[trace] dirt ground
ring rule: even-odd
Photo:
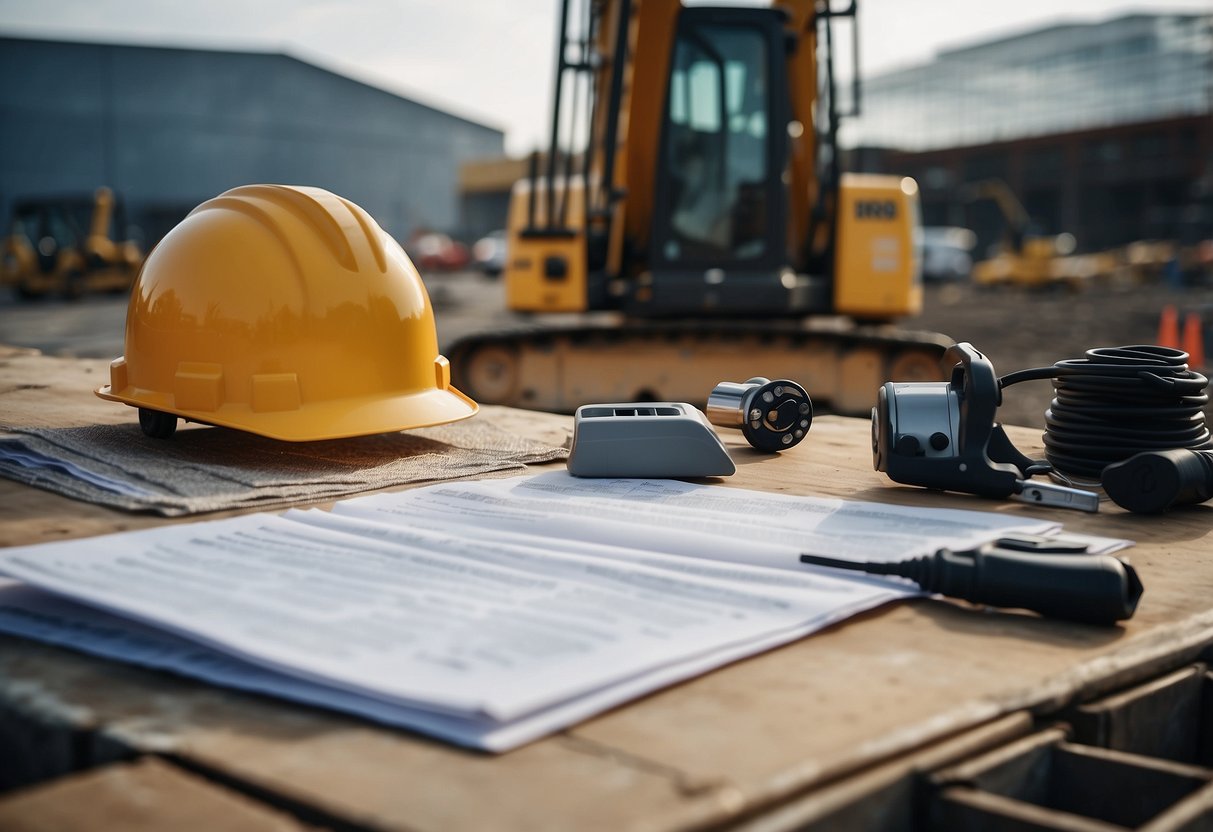
[[[928,285],[922,315],[904,323],[923,329],[938,331],[958,341],[968,341],[989,357],[999,375],[1026,368],[1050,365],[1062,359],[1082,357],[1088,348],[1156,343],[1161,309],[1173,303],[1182,317],[1187,310],[1202,312],[1208,350],[1213,348],[1210,326],[1213,322],[1213,288],[1173,290],[1155,286],[1094,286],[1078,293],[1063,289],[1028,290],[1006,287],[981,289],[967,284]],[[1005,423],[1044,427],[1044,415],[1053,394],[1049,381],[1033,381],[1008,388],[998,418]]]
[[[1202,310],[1206,334],[1206,352],[1213,352],[1213,287],[1175,291],[1157,286],[1093,286],[1082,292],[1004,288],[979,289],[969,284],[928,284],[922,316],[899,322],[903,328],[933,330],[956,340],[968,340],[989,357],[999,374],[1082,356],[1088,348],[1155,342],[1162,307],[1173,303],[1181,312]],[[110,358],[121,353],[126,301],[111,296],[91,296],[76,303],[53,298],[31,305],[0,293],[0,342],[37,348],[51,354]],[[440,341],[444,347],[463,335],[516,325],[519,321],[506,312],[503,285],[471,271],[430,276],[426,281],[438,318]],[[1053,391],[1047,380],[1022,384],[1008,390],[998,417],[1006,423],[1041,427]]]

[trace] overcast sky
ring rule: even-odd
[[[0,33],[103,41],[286,51],[294,56],[506,130],[508,151],[521,154],[535,146],[546,132],[554,54],[557,0],[34,0],[0,0]],[[1213,0],[998,0],[860,0],[860,51],[864,75],[927,61],[937,51],[1067,20],[1101,20],[1135,11],[1213,11]]]

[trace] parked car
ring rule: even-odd
[[[923,258],[922,273],[924,281],[957,281],[969,279],[973,264],[971,253],[977,242],[975,233],[967,228],[939,226],[935,227],[928,226],[922,229]]]
[[[496,230],[478,240],[472,247],[472,258],[474,266],[487,275],[494,277],[499,276],[504,269],[506,254],[506,232],[502,230]]]
[[[447,234],[432,232],[425,232],[415,236],[405,247],[410,257],[420,271],[448,271],[468,267],[470,257],[466,246],[454,240]]]

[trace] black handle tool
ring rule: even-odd
[[[1111,555],[1086,554],[1084,545],[1053,542],[1046,538],[1002,538],[968,550],[939,549],[935,554],[898,562],[856,562],[805,554],[799,557],[803,563],[875,574],[904,577],[919,584],[923,590],[986,605],[1027,609],[1049,617],[1100,625],[1111,625],[1132,616],[1144,589],[1132,565]]]

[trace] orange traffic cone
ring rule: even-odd
[[[1205,356],[1202,325],[1199,313],[1191,312],[1186,315],[1184,320],[1182,349],[1188,353],[1188,366],[1194,368],[1205,368]]]
[[[1175,306],[1169,304],[1163,308],[1161,312],[1156,345],[1178,349],[1180,345],[1177,310]]]

